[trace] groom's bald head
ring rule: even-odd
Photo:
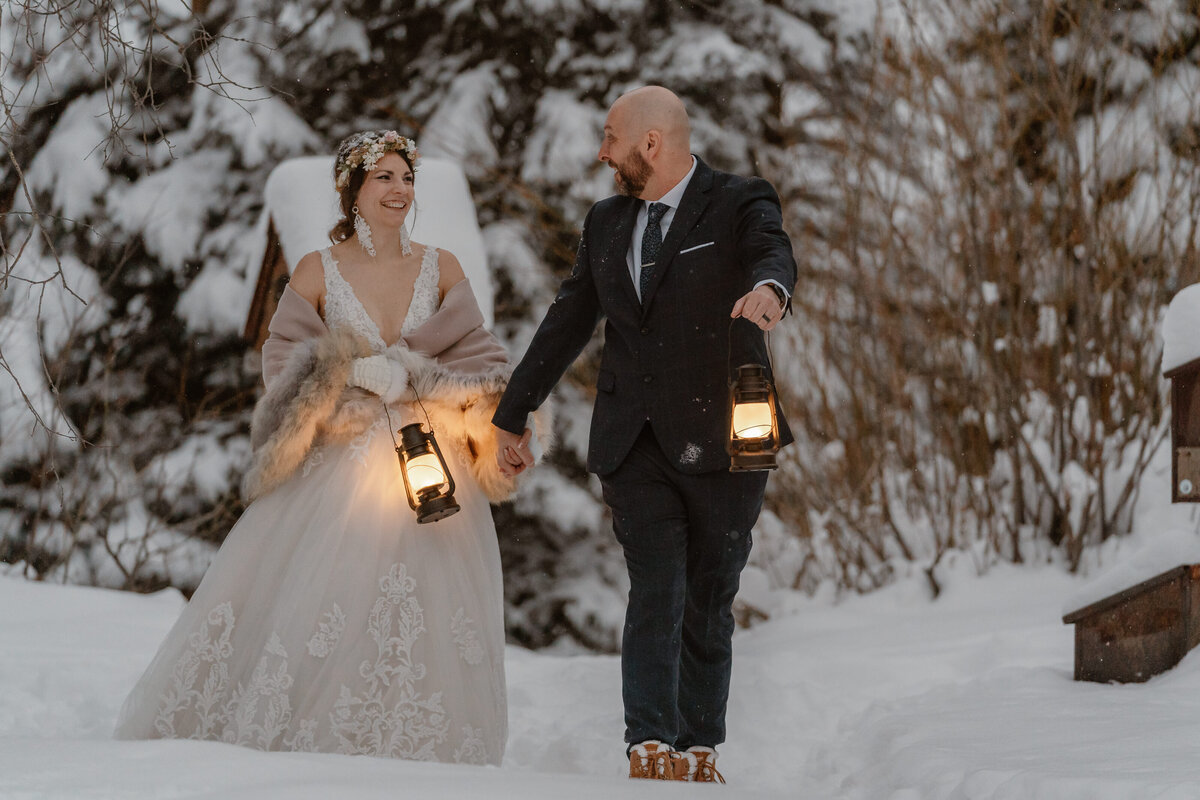
[[[658,131],[662,137],[664,146],[672,150],[690,154],[690,124],[686,110],[681,100],[672,91],[660,86],[646,86],[631,91],[621,96],[613,104],[611,111],[623,114],[628,130],[635,135],[643,135],[652,130]]]

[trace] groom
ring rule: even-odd
[[[526,422],[591,338],[598,321],[605,318],[605,340],[592,419],[587,469],[598,474],[626,560],[631,584],[622,645],[623,696],[631,777],[717,781],[714,748],[724,740],[734,623],[731,608],[751,546],[750,531],[762,509],[766,472],[730,472],[727,451],[730,366],[768,363],[764,337],[788,310],[797,272],[776,192],[766,181],[715,171],[690,153],[690,122],[681,100],[665,88],[650,85],[618,97],[608,113],[598,157],[612,168],[619,193],[594,205],[586,217],[572,275],[565,279],[491,419],[498,429],[500,469],[512,476],[533,463]],[[782,443],[793,441],[780,415]]]

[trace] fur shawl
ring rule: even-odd
[[[266,388],[253,413],[251,435],[254,457],[242,485],[247,501],[261,496],[287,481],[315,445],[347,442],[377,422],[382,401],[378,395],[346,385],[353,359],[372,354],[368,345],[347,331],[331,331],[307,301],[287,286],[269,326],[270,336],[263,346],[263,371]],[[383,354],[406,369],[411,388],[390,407],[394,423],[412,416],[410,403],[419,395],[443,449],[454,449],[470,466],[473,476],[492,502],[507,500],[516,489],[516,480],[504,477],[496,465],[496,434],[490,420],[511,372],[505,350],[486,329],[467,280],[449,289],[437,313]],[[546,408],[535,413],[531,423],[544,453],[550,448],[552,421]]]

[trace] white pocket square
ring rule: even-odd
[[[679,255],[681,255],[695,251],[715,244],[715,241],[711,241],[706,243],[705,243],[688,248],[679,252]]]

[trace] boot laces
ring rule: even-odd
[[[651,757],[653,760],[653,769],[649,771],[653,778],[669,780],[673,779],[672,760],[673,751],[665,747],[660,747]]]
[[[712,761],[707,758],[700,759],[697,768],[697,780],[705,782],[716,782],[724,784],[725,780]]]

